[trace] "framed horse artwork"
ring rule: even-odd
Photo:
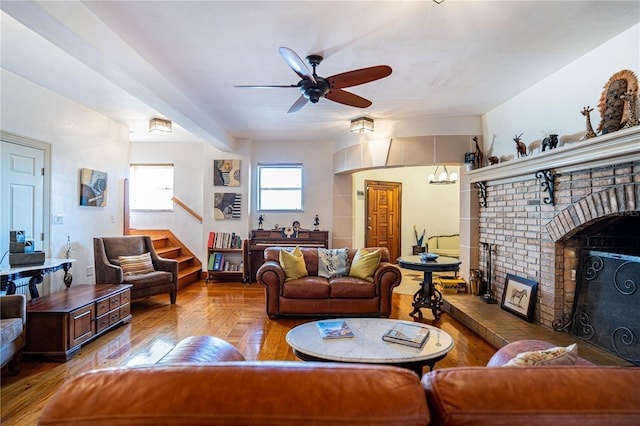
[[[533,322],[533,316],[538,283],[534,281],[516,276],[511,274],[507,274],[504,289],[502,296],[501,308],[529,322]]]

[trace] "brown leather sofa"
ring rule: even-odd
[[[171,304],[175,304],[178,287],[178,262],[173,259],[167,259],[159,257],[152,243],[150,236],[138,235],[125,236],[94,238],[94,257],[96,284],[131,284],[131,300],[138,299],[164,293],[169,293]],[[148,252],[151,256],[154,272],[131,275],[125,275],[118,261],[119,256],[141,255]]]
[[[161,365],[94,370],[67,381],[48,402],[39,420],[39,425],[187,425],[423,425],[524,425],[588,425],[625,426],[640,423],[639,368],[586,365],[530,367],[500,367],[517,351],[551,347],[549,343],[537,341],[514,342],[498,351],[486,367],[470,367],[438,369],[425,374],[421,381],[415,373],[402,368],[376,365],[278,361],[242,361],[242,354],[226,342],[209,336],[194,336],[182,342],[160,361]]]
[[[257,282],[265,286],[267,315],[271,318],[283,316],[371,316],[388,317],[391,312],[392,289],[399,285],[402,278],[400,270],[390,262],[389,251],[385,248],[381,248],[381,259],[372,282],[352,277],[337,277],[328,279],[318,276],[318,248],[301,247],[309,276],[285,282],[285,274],[279,263],[280,247],[270,247],[264,250],[265,263],[258,269],[256,276]],[[348,256],[351,263],[358,249],[349,249]],[[379,248],[366,248],[369,253]]]

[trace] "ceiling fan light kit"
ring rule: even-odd
[[[371,82],[388,76],[392,73],[392,69],[385,65],[369,67],[350,71],[324,78],[316,75],[316,67],[322,62],[323,57],[319,55],[309,55],[305,58],[312,68],[312,72],[302,59],[292,50],[286,47],[280,47],[279,52],[285,62],[301,79],[297,84],[285,85],[238,85],[234,87],[255,88],[298,88],[302,94],[289,109],[288,113],[296,112],[309,102],[316,103],[323,97],[329,100],[349,106],[361,108],[366,108],[372,105],[371,101],[342,89]]]
[[[149,133],[168,133],[172,132],[172,121],[158,118],[152,118],[149,122]]]
[[[439,173],[440,165],[436,165],[436,169],[435,169],[434,173],[429,174],[428,179],[430,184],[436,184],[441,185],[452,184],[456,183],[458,177],[458,173],[449,173],[446,165],[443,165],[443,171]]]
[[[366,117],[361,117],[356,119],[351,120],[350,131],[354,133],[369,133],[374,132],[374,120],[370,118]]]

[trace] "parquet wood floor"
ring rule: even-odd
[[[49,398],[66,379],[91,369],[118,366],[133,366],[157,362],[176,343],[187,336],[203,334],[214,335],[224,339],[236,346],[248,360],[285,360],[298,361],[285,340],[286,333],[295,326],[311,320],[303,318],[270,320],[266,315],[264,290],[259,284],[221,283],[206,283],[202,281],[191,285],[179,292],[176,305],[170,305],[168,295],[161,295],[132,303],[132,323],[114,329],[82,347],[71,360],[65,363],[58,363],[40,359],[28,358],[23,361],[21,373],[15,377],[2,377],[0,406],[2,426],[36,424],[39,414]],[[431,312],[424,310],[425,322],[442,328],[454,338],[455,346],[445,359],[436,364],[436,368],[485,365],[495,349],[448,314],[444,314],[439,322],[430,321]],[[410,316],[412,296],[394,293],[392,318],[414,320]]]

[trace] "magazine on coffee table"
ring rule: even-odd
[[[320,321],[316,323],[319,331],[323,339],[329,339],[350,338],[354,337],[354,334],[345,321],[340,320],[338,321]]]
[[[384,333],[382,339],[389,342],[396,343],[416,348],[422,348],[429,336],[429,329],[423,326],[404,323],[398,323]]]

